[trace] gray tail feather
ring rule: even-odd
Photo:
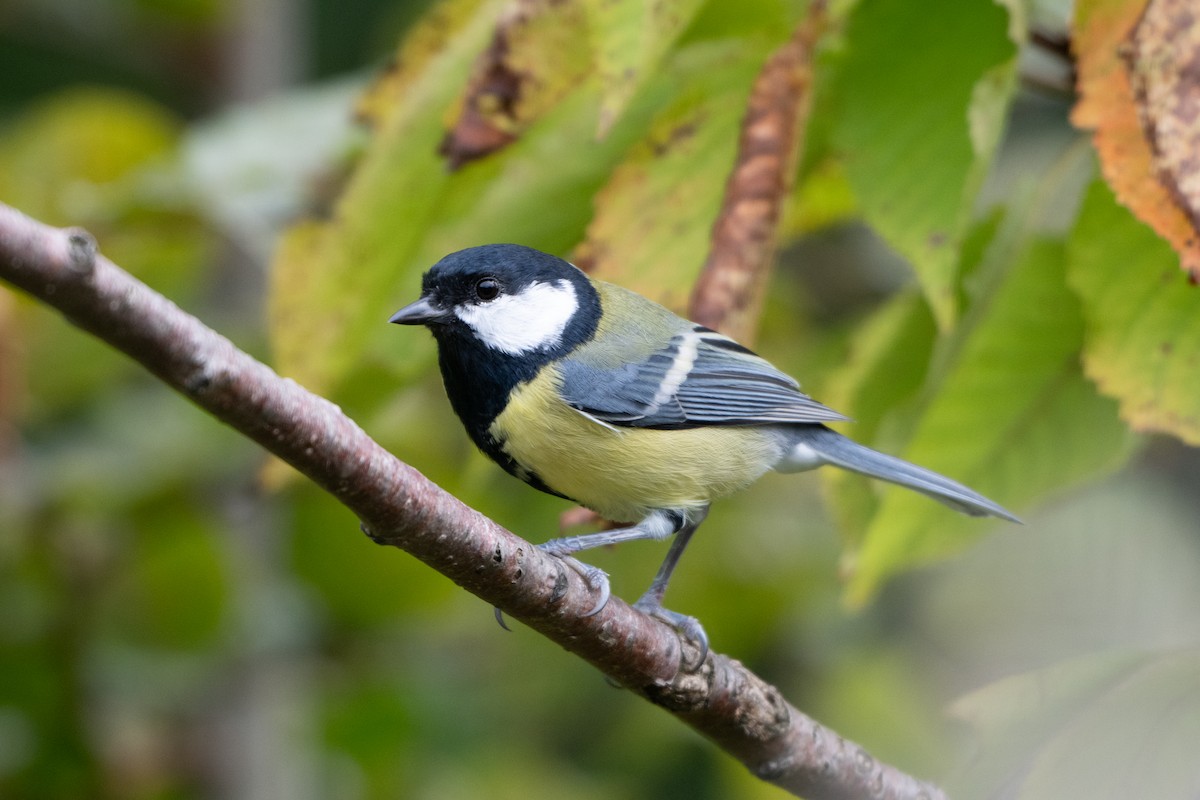
[[[807,425],[797,429],[797,439],[815,450],[827,463],[855,472],[894,483],[924,494],[958,511],[971,516],[992,516],[1019,523],[1019,519],[1004,508],[973,490],[951,479],[898,458],[882,453],[860,444],[822,425]]]

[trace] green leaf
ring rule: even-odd
[[[701,44],[687,48],[670,65],[673,101],[655,116],[643,140],[633,147],[595,199],[595,215],[587,231],[587,238],[576,254],[578,263],[595,276],[631,288],[677,311],[684,311],[694,282],[708,254],[713,220],[720,209],[727,175],[735,160],[741,119],[748,91],[761,65],[763,54],[742,44]]]
[[[1041,670],[1004,679],[955,702],[953,713],[969,722],[979,739],[978,755],[961,781],[970,785],[962,796],[993,796],[1000,793],[1016,800],[1046,800],[1073,797],[1107,800],[1134,796],[1164,798],[1191,796],[1200,777],[1193,746],[1200,737],[1200,652],[1194,650],[1162,654],[1107,653],[1058,664]]]
[[[461,1],[450,5],[452,14],[435,13],[421,23],[396,58],[401,67],[391,78],[405,89],[401,98],[381,107],[378,92],[367,93],[377,129],[327,222],[302,226],[294,235],[301,243],[285,236],[271,272],[270,334],[278,369],[319,393],[329,393],[360,357],[365,340],[392,303],[388,290],[404,276],[415,278],[411,255],[432,218],[450,177],[436,151],[443,134],[443,116],[465,81],[475,54],[485,46],[500,0]],[[420,73],[414,76],[404,69],[412,50],[416,50]],[[438,28],[440,51],[429,53],[430,27]]]
[[[207,256],[209,242],[192,211],[187,189],[174,169],[181,123],[168,109],[134,93],[108,88],[82,88],[63,91],[44,98],[19,117],[0,135],[0,198],[48,224],[83,226],[95,235],[103,253],[160,291],[178,298],[192,287],[197,269]]]
[[[703,3],[681,40],[686,45],[705,40],[742,40],[761,39],[766,53],[787,39],[807,5],[789,0],[741,0],[735,3],[718,0]]]
[[[512,0],[497,18],[488,44],[476,58],[458,104],[457,118],[439,148],[452,170],[506,148],[594,72],[591,48],[580,45],[588,40],[587,13],[582,3],[557,0]]]
[[[1045,239],[1020,246],[1014,258],[1007,257],[1003,232],[996,239],[1002,257],[978,268],[977,293],[962,326],[954,337],[943,337],[931,366],[925,391],[927,399],[914,423],[903,458],[952,477],[1013,508],[1023,508],[1055,491],[1117,466],[1128,454],[1131,441],[1111,402],[1098,396],[1080,372],[1077,355],[1083,333],[1079,304],[1064,284],[1063,245]],[[989,528],[989,522],[954,514],[919,494],[888,485],[867,529],[862,546],[850,559],[851,578],[846,596],[853,605],[863,603],[877,590],[880,581],[895,571],[952,553]]]
[[[425,362],[432,352],[425,338],[411,337],[399,348],[383,324],[390,312],[416,295],[420,273],[447,252],[491,241],[517,241],[554,252],[565,252],[578,239],[590,211],[590,197],[630,138],[623,128],[603,143],[594,142],[596,94],[584,87],[567,94],[552,109],[540,108],[541,117],[526,134],[499,152],[451,174],[437,151],[447,117],[470,71],[475,55],[487,44],[500,3],[459,1],[426,24],[442,26],[436,36],[418,31],[402,51],[398,62],[409,67],[390,79],[403,93],[388,105],[387,92],[371,91],[366,102],[377,128],[328,220],[301,224],[282,245],[273,270],[271,334],[279,369],[315,390],[332,395],[353,370],[362,365],[365,352],[375,346],[387,363]],[[415,60],[405,59],[409,47],[419,50]]]
[[[585,0],[584,7],[587,14],[603,94],[598,131],[601,136],[606,134],[638,89],[644,85],[666,53],[691,20],[702,4],[701,0],[660,0],[651,4],[638,0]]]
[[[8,202],[19,202],[24,210],[54,224],[70,224],[81,215],[90,218],[106,213],[118,183],[149,163],[170,156],[179,132],[179,121],[166,109],[133,93],[110,89],[75,89],[50,96],[32,107],[6,132],[0,154],[0,189]]]
[[[587,11],[577,2],[561,2],[557,0],[517,0],[509,5],[497,21],[497,34],[503,41],[503,52],[499,57],[519,81],[516,94],[511,98],[512,108],[496,115],[505,117],[520,130],[554,107],[576,84],[590,73],[593,67],[592,52],[584,44],[588,38]]]
[[[403,335],[385,324],[388,314],[417,295],[421,273],[447,253],[473,245],[509,240],[563,255],[580,239],[592,212],[592,197],[663,99],[670,85],[664,79],[645,89],[604,141],[595,140],[598,87],[585,84],[575,88],[506,148],[450,173],[436,151],[444,132],[444,116],[466,78],[474,52],[487,43],[490,27],[477,20],[492,16],[493,2],[474,15],[460,20],[456,34],[442,36],[445,48],[432,57],[424,49],[425,72],[405,76],[403,96],[390,114],[377,96],[370,101],[378,127],[329,219],[301,224],[284,240],[274,264],[272,292],[272,339],[279,370],[322,394],[338,396],[346,381],[381,364],[411,376],[415,366],[428,363],[433,351],[427,336]]]
[[[976,195],[989,166],[1016,81],[1016,47],[1007,33],[1008,14],[991,0],[940,0],[922,5],[919,15],[907,0],[864,0],[853,13],[835,91],[842,104],[835,112],[833,144],[845,157],[847,174],[867,219],[894,248],[911,261],[941,329],[949,330],[958,315],[957,278],[960,245],[968,227]]]
[[[414,114],[413,105],[421,98],[422,86],[451,49],[464,48],[469,52],[459,54],[470,61],[476,55],[463,40],[463,35],[487,35],[474,29],[473,20],[482,28],[493,29],[502,3],[485,0],[441,0],[433,3],[405,34],[396,52],[385,69],[363,93],[356,106],[356,117],[376,127],[382,127],[400,116]],[[455,85],[452,91],[461,91],[461,85]]]
[[[884,450],[900,450],[912,425],[897,425],[904,416],[903,408],[913,403],[923,383],[936,334],[936,328],[927,304],[917,292],[898,294],[864,323],[854,339],[845,365],[829,381],[822,392],[821,401],[837,410],[853,410],[853,437]],[[879,498],[871,479],[842,470],[824,470],[823,481],[831,508],[840,528],[851,538],[862,535],[878,508]]]
[[[1086,330],[1083,356],[1085,369],[1104,394],[1119,400],[1121,416],[1136,430],[1165,432],[1193,445],[1200,445],[1200,289],[1189,283],[1172,248],[1118,204],[1106,184],[1097,180],[1088,191],[1067,251],[1069,282],[1082,301]]]
[[[855,196],[846,177],[842,162],[833,158],[823,158],[807,169],[793,191],[791,202],[786,205],[780,225],[780,238],[784,240],[798,238],[802,235],[856,219],[860,216]]]

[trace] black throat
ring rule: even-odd
[[[543,360],[520,359],[490,348],[471,335],[454,328],[434,329],[438,345],[439,365],[446,393],[452,407],[476,445],[494,459],[498,459],[497,442],[487,433],[495,418],[503,411],[514,388],[532,379],[547,362]]]
[[[478,338],[469,327],[461,323],[431,327],[438,346],[439,364],[446,392],[452,407],[475,445],[507,471],[541,490],[554,494],[540,479],[515,463],[503,449],[504,442],[493,437],[489,431],[496,418],[507,406],[513,390],[537,376],[542,369],[566,355],[595,334],[601,312],[599,296],[586,277],[580,274],[575,286],[579,309],[568,324],[559,342],[552,347],[514,355],[490,347]]]

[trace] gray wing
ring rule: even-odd
[[[684,428],[708,425],[745,425],[779,423],[816,423],[848,419],[802,394],[796,381],[736,342],[699,325],[672,338],[668,346],[640,361],[609,370],[568,358],[559,363],[563,381],[560,393],[566,402],[578,411],[601,422],[620,426],[658,428]]]

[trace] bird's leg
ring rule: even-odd
[[[654,511],[635,525],[587,534],[552,539],[538,546],[545,552],[561,557],[599,547],[646,539],[659,540],[664,539],[686,527],[687,519],[681,512],[669,511]]]
[[[590,616],[600,612],[608,602],[611,591],[607,575],[604,571],[575,559],[572,554],[593,548],[646,539],[664,539],[686,526],[687,519],[679,512],[665,511],[655,511],[633,526],[588,534],[552,539],[538,546],[543,551],[562,559],[586,580],[589,586],[600,594],[597,602],[586,616]]]
[[[660,567],[649,588],[634,604],[635,608],[665,621],[685,636],[699,644],[700,652],[697,664],[702,663],[708,652],[708,638],[702,626],[696,618],[666,609],[662,603],[671,576],[692,536],[706,516],[708,510],[707,506],[697,512],[693,512],[684,520],[684,524],[678,531]]]
[[[562,559],[586,581],[599,595],[598,601],[585,616],[590,616],[600,612],[608,602],[611,592],[607,574],[598,568],[578,561],[572,555],[585,550],[639,540],[661,540],[675,534],[675,539],[649,588],[633,606],[639,610],[666,622],[688,638],[697,642],[701,648],[698,662],[702,662],[708,651],[708,640],[703,628],[695,618],[663,608],[662,600],[673,572],[692,535],[707,515],[708,506],[700,508],[686,511],[656,510],[636,525],[588,534],[552,539],[537,547],[545,552]],[[500,610],[495,609],[498,624],[507,629]]]

